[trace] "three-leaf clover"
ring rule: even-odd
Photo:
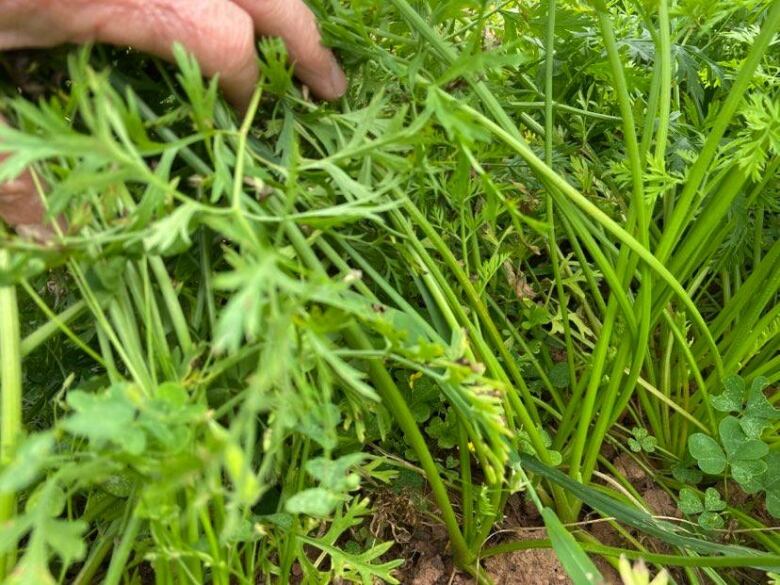
[[[693,489],[685,487],[681,490],[678,504],[681,511],[687,515],[692,516],[698,515],[698,522],[701,527],[710,530],[722,529],[725,523],[723,518],[720,513],[726,509],[726,503],[722,500],[718,491],[714,488],[710,487],[705,492],[703,501]]]
[[[748,436],[737,418],[732,416],[728,416],[721,421],[719,428],[719,434],[723,447],[714,439],[702,433],[696,433],[689,438],[689,450],[691,454],[697,461],[699,468],[706,473],[713,475],[721,474],[729,467],[733,478],[740,484],[747,493],[756,493],[762,486],[762,477],[767,469],[767,463],[762,460],[768,453],[768,446],[761,441]]]
[[[628,440],[628,447],[634,452],[638,453],[644,451],[647,453],[653,453],[657,446],[657,439],[649,434],[646,429],[639,427],[634,427],[632,430],[632,436]]]
[[[730,376],[723,381],[724,389],[723,393],[712,398],[713,407],[722,412],[740,414],[739,423],[747,436],[753,439],[758,439],[766,428],[774,421],[780,420],[780,410],[773,406],[765,396],[764,391],[768,384],[768,379],[759,376],[755,378],[748,390],[744,380],[739,376]]]

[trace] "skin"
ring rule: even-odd
[[[280,37],[285,42],[297,76],[319,97],[330,100],[340,97],[346,90],[346,79],[333,54],[322,45],[315,17],[302,0],[0,0],[0,50],[50,47],[67,43],[98,42],[131,47],[168,60],[172,60],[172,46],[178,42],[197,58],[204,73],[209,76],[219,75],[220,85],[227,99],[240,111],[246,106],[260,77],[255,51],[256,35]],[[0,218],[18,231],[36,237],[45,235],[44,208],[30,172],[26,171],[15,180],[0,186]]]

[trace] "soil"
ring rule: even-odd
[[[633,485],[638,489],[641,489],[645,484],[648,479],[648,477],[645,471],[635,460],[632,456],[627,453],[621,453],[615,460],[615,466],[620,473]]]
[[[492,557],[483,562],[483,566],[495,585],[568,585],[573,584],[552,549],[532,549]],[[449,563],[448,558],[437,554],[419,557],[410,567],[408,561],[406,567],[399,572],[398,577],[400,582],[405,585],[476,585],[476,581],[469,576],[455,571]],[[620,585],[621,581],[613,568],[602,559],[594,558],[595,563],[605,579],[605,585]]]
[[[644,491],[643,498],[651,513],[658,516],[671,517],[681,517],[681,514],[671,496],[665,491],[657,487],[652,487]]]
[[[394,525],[394,531],[408,536],[408,540],[392,550],[390,556],[405,559],[405,564],[397,571],[396,576],[402,585],[476,585],[476,581],[470,576],[457,571],[452,564],[446,531],[436,523],[421,522],[419,517],[409,513],[409,505],[398,508],[405,511],[400,519],[398,513],[391,519],[385,512],[383,520]],[[572,583],[552,549],[532,549],[500,555],[484,560],[482,565],[495,585],[567,585]],[[507,508],[507,516],[501,529],[506,531],[504,536],[500,532],[491,544],[498,544],[503,536],[509,540],[523,539],[532,540],[547,538],[546,529],[538,527],[543,523],[537,509],[517,494],[510,499]],[[621,581],[612,567],[600,558],[592,557],[604,577],[606,585],[620,585]]]
[[[483,563],[488,574],[496,585],[566,585],[571,583],[554,552],[548,549],[534,549],[536,550],[520,551],[490,558]],[[415,585],[472,585],[476,583],[473,578],[454,571],[440,555],[421,557],[421,558],[399,577],[400,583]]]

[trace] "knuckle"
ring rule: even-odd
[[[178,42],[197,55],[206,74],[211,75],[218,73],[229,74],[244,68],[251,62],[254,51],[254,30],[253,23],[249,15],[232,3],[211,1],[191,2],[176,0],[147,0],[140,3],[146,12],[145,19],[150,22],[157,37],[167,43]]]
[[[39,222],[43,214],[29,172],[25,172],[21,176],[0,185],[0,217],[10,225]]]
[[[247,9],[256,15],[260,27],[278,31],[289,30],[295,30],[308,34],[315,21],[314,15],[302,0],[243,0],[243,3],[248,4]]]
[[[223,28],[218,37],[221,39],[219,49],[222,68],[225,72],[229,73],[245,69],[253,63],[255,55],[255,37],[254,26],[250,16],[237,8],[235,17],[224,23]]]

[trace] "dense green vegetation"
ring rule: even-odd
[[[771,0],[550,0],[546,2],[318,0],[324,32],[351,74],[350,94],[338,104],[313,103],[293,82],[280,43],[261,42],[264,77],[246,116],[238,120],[182,50],[175,68],[133,53],[97,48],[45,53],[30,77],[43,79],[45,95],[37,101],[6,85],[1,110],[15,127],[0,129],[0,150],[12,154],[0,167],[0,181],[34,165],[52,217],[67,216],[68,228],[45,247],[0,231],[0,382],[2,390],[0,493],[0,583],[92,583],[393,583],[405,551],[368,530],[374,494],[386,489],[416,491],[420,514],[445,525],[456,566],[489,584],[480,559],[511,551],[552,545],[575,583],[597,582],[596,555],[616,565],[621,554],[669,569],[678,583],[741,583],[780,568],[780,464],[778,385],[780,381],[780,2]],[[497,536],[508,502],[521,497],[539,507],[550,541]],[[681,517],[663,517],[643,500],[648,485],[674,499]],[[582,521],[605,518],[621,545],[601,543]],[[643,485],[632,483],[627,463],[643,472]],[[56,69],[68,70],[67,82],[51,82]]]

